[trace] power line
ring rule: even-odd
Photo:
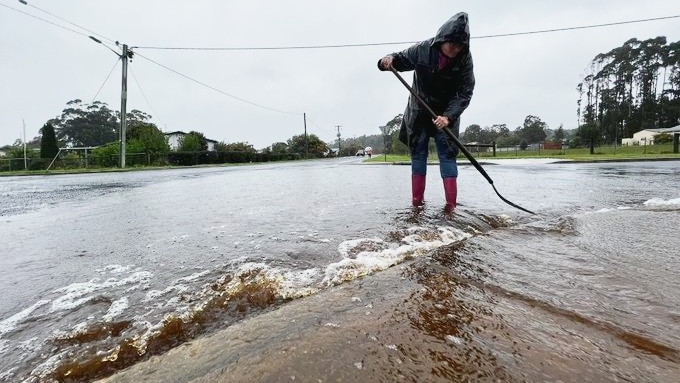
[[[47,14],[53,17],[72,25],[76,27],[86,31],[112,43],[114,43],[114,40],[108,38],[88,29],[72,22],[61,17],[28,3],[27,1],[23,0],[19,0],[19,2],[23,4],[33,8],[39,11]]]
[[[260,50],[285,50],[308,49],[342,48],[375,46],[394,45],[412,44],[417,41],[406,41],[404,42],[392,42],[370,43],[348,44],[326,45],[298,46],[266,47],[165,47],[143,46],[136,46],[132,48],[141,49],[168,50],[187,50],[210,51],[237,51]]]
[[[388,42],[347,44],[298,46],[264,47],[171,47],[143,46],[133,47],[140,49],[169,50],[189,50],[212,51],[241,51],[264,50],[290,50],[313,49],[345,48],[392,45],[414,44],[419,41],[404,41],[400,42]],[[676,18],[680,18],[680,15],[668,16],[617,22],[580,26],[550,29],[531,31],[507,33],[490,35],[475,36],[471,36],[471,39],[483,39],[547,33],[583,29],[597,28],[628,24],[663,20]]]
[[[138,53],[137,54],[138,56],[181,76],[186,78],[198,84],[218,92],[222,94],[237,100],[257,107],[284,114],[298,115],[302,115],[302,113],[298,113],[279,110],[249,101],[228,93],[209,85],[192,78],[164,65],[153,60]],[[75,30],[44,19],[7,5],[0,3],[0,5],[25,15],[66,30],[89,38],[94,41],[106,47],[120,57],[120,55],[101,41],[94,37]],[[27,5],[46,13],[63,21],[82,29],[101,37],[101,35],[53,14],[36,7],[28,4],[25,0],[19,0],[22,4]],[[111,41],[113,40],[103,37],[106,40]],[[114,41],[116,45],[119,45],[118,41]],[[97,93],[97,96],[101,90],[101,87]]]
[[[158,120],[161,125],[164,125],[163,122],[158,116],[154,109],[151,105],[142,88],[131,67],[130,66],[130,71],[134,80],[147,104]]]
[[[52,25],[63,29],[83,36],[88,37],[88,35],[70,28],[63,26],[48,20],[42,18],[31,14],[10,6],[4,4],[0,4],[0,6],[10,9],[25,15],[36,19]]]
[[[130,48],[144,49],[165,50],[189,50],[212,51],[241,51],[264,50],[287,50],[320,49],[346,48],[413,44],[419,41],[402,41],[397,42],[358,43],[354,44],[314,45],[299,45],[275,47],[171,47],[149,46],[135,46]],[[680,15],[658,17],[589,25],[529,31],[477,36],[472,36],[471,39],[484,39],[527,35],[586,29],[598,28],[629,24],[664,20],[680,18]],[[113,40],[47,11],[27,3],[25,0],[18,0],[22,3],[58,19],[97,36],[110,42],[114,42]],[[4,4],[0,4],[2,6],[36,19],[77,34],[88,37],[90,36],[81,32],[55,23]]]
[[[138,53],[136,53],[137,56],[142,58],[159,66],[174,73],[191,81],[229,97],[237,100],[257,107],[276,112],[285,114],[296,115],[302,115],[302,113],[284,111],[272,108],[259,104],[249,101],[233,95],[214,87],[188,76],[160,63],[142,55]]]
[[[675,15],[673,16],[669,16],[634,20],[618,22],[581,26],[542,30],[525,32],[509,33],[503,34],[491,35],[472,37],[473,38],[480,39],[502,37],[508,37],[513,36],[546,33],[574,30],[596,28],[627,24],[638,23],[663,20],[667,19],[680,18],[680,15]]]
[[[92,104],[93,103],[99,94],[110,77],[114,70],[117,66],[118,62],[119,62],[120,58],[117,58],[115,63],[111,70],[108,74],[101,86],[99,88],[92,100]]]
[[[333,133],[328,131],[327,129],[319,127],[314,121],[310,119],[310,118],[308,113],[306,117],[308,122],[309,122],[318,129],[321,130],[322,130],[327,134],[333,134]]]

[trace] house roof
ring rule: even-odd
[[[175,131],[173,132],[165,132],[164,135],[185,135],[188,134],[182,131]]]
[[[184,136],[188,134],[188,133],[181,131],[175,131],[173,132],[165,132],[164,135],[167,136],[177,135]],[[206,141],[209,142],[214,143],[218,143],[218,141],[206,138]]]
[[[669,133],[680,132],[680,125],[679,125],[677,126],[676,126],[668,128],[648,129],[644,129],[644,130],[652,132],[661,133]]]
[[[663,129],[661,129],[661,132],[664,133],[680,132],[680,125],[674,127]]]

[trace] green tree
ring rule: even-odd
[[[468,126],[463,133],[462,138],[463,142],[467,143],[474,142],[478,142],[480,141],[481,133],[482,129],[480,125],[474,124],[469,126]]]
[[[162,131],[155,126],[157,125],[147,122],[135,121],[130,125],[126,131],[127,151],[130,153],[138,153],[142,152],[147,154],[160,156],[168,153],[170,149],[166,138]]]
[[[403,120],[403,114],[398,114],[392,119],[384,125],[387,127],[386,133],[391,135],[392,134],[396,132],[398,133],[400,129],[402,120]]]
[[[72,147],[97,146],[117,140],[117,132],[119,125],[119,121],[115,112],[108,108],[107,104],[102,102],[96,101],[91,104],[83,104],[81,100],[78,99],[67,102],[67,108],[63,110],[61,116],[49,121],[55,128],[57,139],[67,145]]]
[[[294,136],[286,142],[290,153],[298,153],[304,156],[307,148],[310,157],[323,158],[328,150],[328,145],[317,136],[313,134],[307,134],[307,139],[304,134]]]
[[[147,123],[151,120],[152,116],[142,111],[134,109],[126,114],[127,127],[129,128],[139,123]]]
[[[680,42],[668,43],[665,37],[661,36],[641,41],[632,37],[621,46],[595,56],[589,67],[589,73],[578,86],[580,96],[578,101],[577,115],[580,125],[598,130],[598,138],[606,143],[612,143],[624,137],[631,137],[634,133],[643,129],[673,127],[680,121]]]
[[[251,143],[245,142],[227,143],[221,142],[216,145],[216,151],[227,152],[238,152],[257,153],[257,151]]]
[[[119,163],[120,155],[120,145],[116,142],[106,144],[96,148],[92,151],[92,155],[96,164],[102,167],[117,167]]]
[[[673,141],[673,136],[670,134],[666,133],[662,133],[657,135],[654,137],[654,143],[657,144],[665,144],[672,143]]]
[[[509,129],[506,124],[497,124],[491,127],[495,131],[495,136],[492,141],[496,143],[497,146],[502,147],[514,146],[519,144],[519,141],[515,135]]]
[[[399,114],[385,124],[387,133],[390,136],[387,144],[389,148],[389,153],[394,154],[408,154],[409,152],[408,147],[399,139],[401,125],[403,118],[403,114]]]
[[[600,131],[594,123],[590,123],[582,126],[579,133],[579,140],[581,144],[590,148],[590,154],[594,154],[594,148],[599,142],[601,136]]]
[[[288,153],[288,144],[284,142],[276,142],[271,145],[271,153],[278,154],[283,154]]]
[[[538,117],[532,115],[528,115],[525,120],[523,125],[517,133],[521,141],[526,141],[528,144],[537,143],[544,141],[546,137],[545,129],[547,128],[547,124]]]
[[[181,138],[178,151],[194,152],[197,151],[204,151],[208,148],[207,141],[203,134],[195,131],[191,131]]]
[[[42,136],[40,150],[40,157],[44,159],[52,159],[57,155],[58,151],[58,146],[56,138],[54,126],[50,123],[46,123],[41,129]]]
[[[557,141],[561,141],[566,138],[564,130],[562,125],[560,125],[556,131],[554,133],[554,140]]]

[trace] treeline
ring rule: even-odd
[[[554,130],[549,128],[547,124],[537,116],[529,115],[525,118],[523,125],[511,130],[504,124],[496,124],[489,127],[482,127],[476,124],[472,124],[461,130],[459,137],[463,144],[489,144],[494,143],[499,147],[516,147],[525,148],[532,144],[542,143],[546,141],[551,141],[569,144],[573,145],[576,139],[574,130],[570,131],[566,130],[561,126]],[[409,154],[408,148],[399,140],[399,131],[403,115],[399,114],[387,123],[384,128],[386,135],[364,136],[359,139],[364,143],[372,143],[372,147],[381,152],[386,149],[389,154]],[[434,151],[434,141],[430,141],[431,150]]]
[[[49,166],[61,148],[81,148],[82,150],[71,149],[60,155],[57,165],[63,167],[80,167],[87,166],[110,167],[119,166],[120,156],[119,132],[120,126],[120,113],[110,109],[106,103],[96,101],[88,105],[78,99],[67,102],[66,107],[59,116],[46,122],[40,130],[41,136],[37,137],[27,144],[26,159],[24,159],[24,148],[19,140],[7,150],[5,159],[0,162],[0,171],[23,169],[25,162],[33,170],[45,169]],[[277,142],[259,152],[248,142],[219,142],[214,144],[214,150],[208,151],[208,139],[200,132],[193,130],[182,137],[177,148],[172,151],[164,133],[154,124],[150,122],[152,116],[139,110],[133,110],[126,114],[126,165],[190,165],[216,163],[260,162],[321,157],[329,155],[331,151],[325,143],[314,134],[293,136],[285,142]]]
[[[577,87],[579,94],[578,104],[579,134],[584,137],[592,138],[607,144],[618,142],[623,138],[632,137],[633,133],[649,128],[666,128],[680,125],[680,42],[668,43],[664,36],[641,41],[634,38],[627,41],[621,46],[595,56],[588,69],[588,74]]]

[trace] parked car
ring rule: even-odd
[[[364,149],[361,149],[356,152],[355,156],[365,156],[366,153],[365,153]]]

